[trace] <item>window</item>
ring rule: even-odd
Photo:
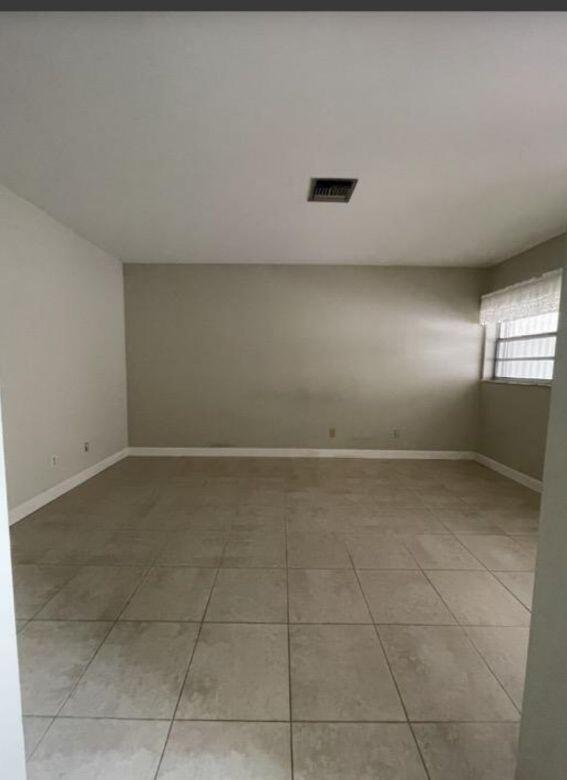
[[[558,322],[558,311],[544,314],[504,321],[498,324],[498,333],[495,344],[494,371],[493,379],[542,380],[550,381],[553,377],[553,372]]]
[[[561,287],[561,271],[546,274],[538,279],[512,286],[483,297],[481,303],[481,321],[486,327],[486,337],[484,377],[488,379],[523,382],[550,382],[553,376]]]

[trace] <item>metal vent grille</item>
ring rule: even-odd
[[[348,203],[351,197],[358,179],[320,178],[311,178],[308,201],[327,202]]]

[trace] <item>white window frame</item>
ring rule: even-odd
[[[541,332],[519,336],[501,336],[503,321],[496,323],[496,336],[494,339],[494,351],[492,363],[492,381],[511,383],[530,384],[537,384],[550,385],[553,380],[540,377],[536,378],[505,377],[496,375],[496,368],[499,361],[498,356],[498,349],[500,344],[508,342],[521,340],[526,341],[531,340],[535,340],[548,337],[557,337],[557,331]],[[555,368],[555,351],[552,357],[509,358],[500,359],[501,362],[530,361],[550,360]]]
[[[499,343],[520,339],[533,339],[553,336],[557,336],[557,331],[546,333],[538,333],[515,337],[500,337],[502,322],[521,319],[525,317],[559,310],[559,305],[561,286],[561,270],[545,274],[541,277],[483,296],[481,306],[481,322],[484,326],[485,331],[482,374],[482,380],[495,383],[550,386],[553,380],[541,378],[496,377],[497,352]],[[555,354],[552,359],[555,363]],[[525,358],[532,360],[538,358]]]

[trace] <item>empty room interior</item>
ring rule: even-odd
[[[389,13],[3,12],[0,19],[0,713],[2,777],[11,780],[565,780],[567,775],[567,335],[561,300],[562,273],[567,263],[567,15],[563,13]]]

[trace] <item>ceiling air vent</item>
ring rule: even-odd
[[[311,178],[308,201],[327,202],[348,203],[352,195],[358,179],[330,178]]]

